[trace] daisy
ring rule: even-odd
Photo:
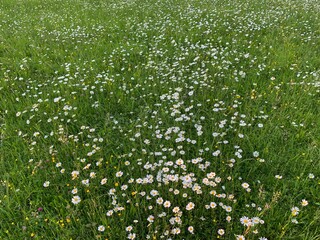
[[[304,199],[301,201],[301,204],[303,207],[308,205],[308,201]]]
[[[49,187],[50,183],[49,181],[45,181],[43,184],[43,187]]]
[[[163,204],[163,205],[165,208],[169,208],[171,206],[171,202],[169,201],[165,201]]]
[[[127,238],[130,239],[135,239],[136,238],[136,234],[134,233],[129,233]]]
[[[80,203],[81,199],[79,196],[74,196],[72,199],[72,203],[76,205],[76,204]]]
[[[163,200],[160,196],[160,198],[157,198],[156,203],[160,205],[163,204]]]
[[[193,202],[189,202],[186,207],[186,210],[190,211],[191,210],[194,208],[195,204]]]
[[[189,226],[188,229],[188,231],[192,234],[194,234],[194,227],[193,226]]]
[[[241,218],[240,219],[241,224],[243,224],[245,226],[251,226],[251,219],[249,219],[249,218],[245,216]]]
[[[308,176],[310,179],[314,179],[315,177],[315,175],[311,173],[310,172]]]
[[[183,164],[185,162],[181,159],[177,159],[179,160],[176,160],[176,164],[179,166]]]
[[[108,216],[114,215],[113,214],[113,210],[109,210],[106,214]]]
[[[70,192],[73,194],[77,194],[78,193],[78,189],[76,188],[72,188],[74,189]]]
[[[155,216],[151,215],[147,218],[147,221],[151,223],[154,222],[154,217]]]
[[[210,205],[211,208],[216,208],[217,204],[215,202],[211,202]]]
[[[292,206],[291,211],[292,216],[297,216],[299,213],[300,209],[297,207],[293,207]]]
[[[236,238],[236,240],[245,240],[245,237],[242,235],[237,235]]]
[[[150,194],[151,196],[155,196],[158,195],[158,191],[156,190],[151,190]]]
[[[249,184],[245,182],[244,183],[243,182],[241,186],[245,189],[249,188]]]
[[[232,207],[230,206],[226,206],[225,209],[226,212],[231,212],[232,211]]]
[[[180,208],[178,207],[174,207],[172,211],[175,213],[178,213],[180,210]]]
[[[76,179],[78,177],[79,173],[79,171],[72,171],[71,174],[72,176],[72,180]]]
[[[132,226],[128,226],[127,228],[126,226],[126,231],[130,232],[131,230],[132,232],[133,227]]]
[[[173,235],[176,235],[180,233],[181,232],[180,228],[173,228],[171,232]]]
[[[225,233],[224,229],[219,229],[218,232],[219,235],[221,236],[225,234]]]
[[[103,225],[99,225],[101,226],[98,226],[98,231],[103,232],[105,231],[105,227]]]
[[[260,218],[258,217],[253,217],[251,220],[253,225],[259,224],[260,222]]]

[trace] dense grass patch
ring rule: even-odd
[[[315,0],[226,1],[170,0],[111,1],[87,0],[1,0],[0,5],[0,93],[0,239],[239,239],[298,239],[313,240],[320,239],[320,119],[320,29],[319,2]]]

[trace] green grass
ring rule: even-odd
[[[320,4],[315,0],[226,1],[170,0],[159,1],[39,0],[1,0],[0,5],[0,234],[0,239],[115,239],[245,239],[289,239],[320,240],[320,119]],[[260,220],[257,224],[247,226],[240,221],[246,217],[249,221]],[[81,200],[77,205],[71,200],[77,195]],[[189,203],[195,203],[194,209],[187,209]]]

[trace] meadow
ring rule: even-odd
[[[0,0],[0,239],[115,240],[129,239],[244,240],[274,240],[279,239],[320,240],[320,2],[315,0],[52,0]]]

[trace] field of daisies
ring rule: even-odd
[[[115,240],[135,239],[236,240],[274,240],[279,239],[320,240],[320,2],[315,0],[55,0],[0,0],[0,239]]]

